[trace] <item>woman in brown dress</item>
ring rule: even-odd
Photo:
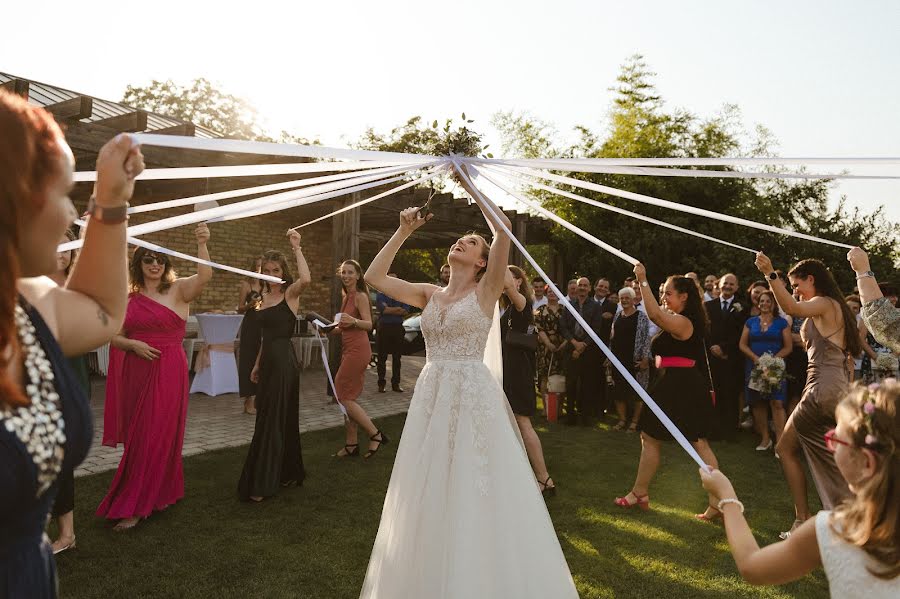
[[[809,259],[797,263],[788,273],[791,285],[797,290],[801,301],[796,301],[777,275],[770,259],[761,252],[756,257],[756,267],[769,278],[770,286],[782,311],[794,318],[806,318],[800,333],[806,347],[808,359],[807,381],[800,402],[787,421],[784,431],[776,446],[795,505],[795,521],[791,531],[782,534],[783,538],[811,516],[807,498],[806,479],[799,453],[802,448],[824,509],[829,510],[851,497],[851,493],[824,441],[824,434],[836,426],[835,409],[847,389],[852,376],[850,356],[859,354],[861,348],[856,321],[831,273],[821,261]]]
[[[333,330],[331,334],[340,334],[342,345],[340,366],[335,377],[337,400],[345,407],[348,417],[345,422],[346,430],[346,445],[336,453],[335,457],[352,457],[359,456],[358,429],[361,425],[369,437],[369,445],[364,457],[369,458],[377,452],[381,445],[389,443],[389,438],[375,426],[357,400],[363,388],[365,371],[371,360],[371,348],[367,332],[372,329],[371,305],[367,287],[364,282],[360,264],[354,260],[343,261],[338,274],[341,278],[344,298],[338,327]]]

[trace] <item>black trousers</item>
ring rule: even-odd
[[[596,415],[600,401],[598,356],[594,355],[600,351],[596,348],[590,348],[577,359],[573,358],[570,351],[566,353],[565,371],[566,383],[566,406],[567,422],[574,423],[579,419],[585,422]]]
[[[739,397],[744,381],[742,368],[743,358],[736,359],[722,360],[710,355],[710,364],[716,396],[716,402],[713,419],[710,428],[710,439],[715,440],[732,439],[736,434],[740,420],[739,407]]]
[[[377,330],[377,363],[378,381],[380,385],[386,382],[386,361],[389,353],[392,357],[392,374],[391,381],[392,385],[400,384],[401,360],[405,330],[402,323],[379,323]]]

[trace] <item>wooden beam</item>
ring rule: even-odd
[[[19,95],[27,99],[29,95],[30,84],[28,81],[19,79],[13,79],[0,85],[0,88],[8,92]]]
[[[93,99],[86,96],[78,96],[72,99],[48,105],[43,108],[55,116],[56,120],[80,120],[85,118],[89,118],[92,114]]]
[[[144,131],[147,127],[148,115],[146,111],[140,110],[96,121],[92,124],[108,128],[118,132],[133,132]]]
[[[165,128],[148,131],[148,133],[163,135],[194,136],[195,136],[196,126],[192,123],[184,123]]]

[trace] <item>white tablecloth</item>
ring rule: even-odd
[[[237,364],[234,356],[233,345],[238,333],[243,316],[239,315],[213,314],[198,314],[196,317],[199,324],[201,336],[206,341],[207,346],[225,344],[230,346],[230,351],[218,351],[214,350],[209,352],[210,366],[196,373],[190,391],[192,393],[202,393],[212,396],[228,393],[237,393],[239,389]]]

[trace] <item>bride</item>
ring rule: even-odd
[[[400,226],[364,274],[367,282],[392,298],[423,309],[421,323],[428,358],[417,382],[398,450],[360,599],[451,598],[577,598],[576,590],[501,386],[485,363],[484,356],[498,299],[503,289],[510,245],[509,237],[497,229],[491,247],[480,235],[466,234],[451,246],[448,258],[452,273],[445,289],[435,285],[411,283],[387,275],[395,255],[407,238],[430,218],[422,218],[414,207],[400,213]],[[498,208],[461,181],[470,195],[485,201],[508,227],[510,223]],[[490,213],[479,203],[489,224]]]

